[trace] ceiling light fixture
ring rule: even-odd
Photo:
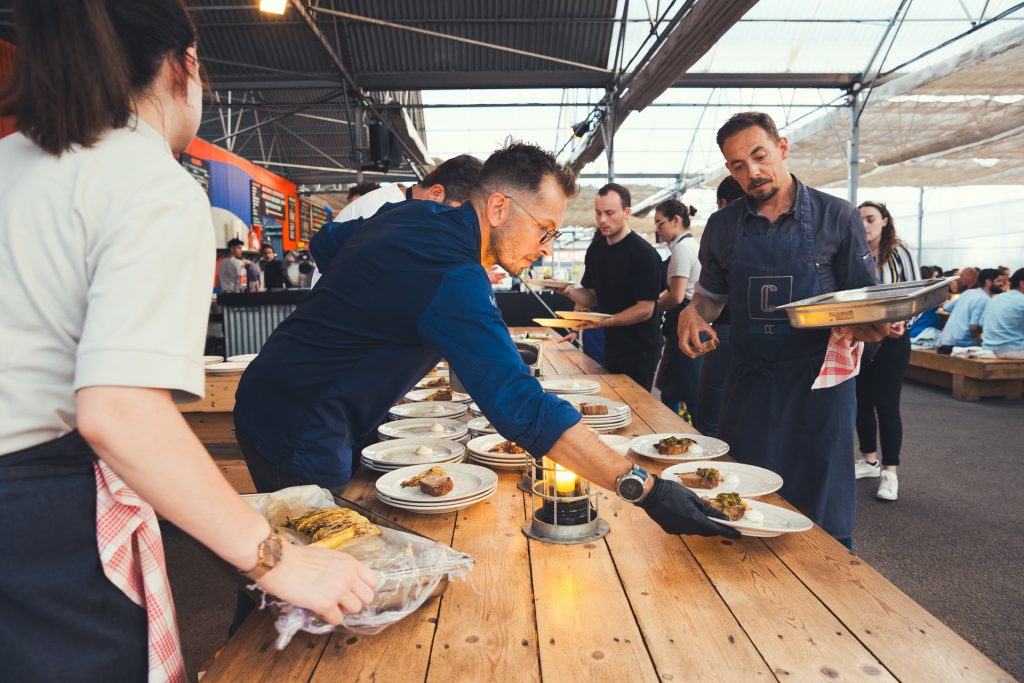
[[[271,14],[283,15],[287,6],[287,0],[260,0],[259,7],[260,11]]]

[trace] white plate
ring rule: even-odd
[[[466,414],[466,405],[452,402],[431,401],[429,402],[411,403],[393,406],[390,410],[389,415],[396,419],[421,418],[460,418]]]
[[[419,381],[415,386],[418,389],[423,389],[430,388],[436,390],[449,387],[450,386],[447,375],[442,375],[440,376],[428,376]],[[444,385],[433,386],[429,386],[429,382],[434,382],[440,379],[444,379],[445,381]]]
[[[632,452],[651,459],[666,462],[680,462],[716,458],[728,453],[729,447],[727,443],[718,439],[697,434],[675,433],[662,433],[636,437],[630,442],[629,447]],[[703,448],[703,452],[694,454],[686,453],[679,455],[661,455],[654,446],[658,441],[672,436],[691,439],[695,441]]]
[[[209,374],[220,375],[231,375],[242,374],[249,364],[248,362],[222,362],[218,363],[212,363],[205,365],[205,372]]]
[[[442,466],[454,482],[452,491],[442,496],[434,497],[422,492],[418,486],[402,488],[401,483],[428,469],[419,465],[399,469],[380,477],[375,484],[377,492],[392,500],[423,505],[439,505],[477,496],[496,487],[498,479],[496,474],[485,468],[470,464],[453,463]]]
[[[437,392],[441,388],[429,388],[427,389],[416,389],[408,392],[405,396],[407,400],[415,402],[421,402],[426,401],[428,397]],[[451,402],[460,403],[467,403],[472,400],[469,394],[458,392],[452,392],[452,397]]]
[[[469,461],[474,463],[497,470],[508,471],[518,471],[527,470],[530,466],[530,462],[500,461],[492,461],[481,458],[473,454],[469,454]]]
[[[215,355],[204,355],[204,364],[209,365],[215,363],[221,363],[225,360],[223,356]]]
[[[574,282],[558,280],[550,279],[542,279],[524,278],[525,283],[538,287],[552,289],[560,289],[574,287]]]
[[[600,383],[592,380],[565,378],[558,379],[544,379],[540,380],[540,384],[545,391],[558,394],[588,394],[600,391]]]
[[[661,475],[665,479],[673,476],[673,480],[678,481],[677,476],[684,473],[694,473],[698,468],[711,467],[718,469],[723,476],[735,475],[739,481],[731,484],[723,482],[720,486],[713,489],[705,489],[691,488],[695,493],[711,497],[724,492],[736,492],[743,498],[761,496],[774,492],[781,488],[783,484],[783,480],[781,476],[767,469],[755,466],[730,462],[714,462],[708,461],[679,463],[666,468]]]
[[[475,402],[471,402],[468,407],[471,414],[476,417],[482,417],[483,414],[479,407]]]
[[[631,437],[620,435],[602,435],[598,437],[602,442],[611,447],[627,445],[631,439]]]
[[[620,419],[630,415],[632,411],[627,404],[596,395],[571,395],[564,398],[569,402],[579,411],[581,404],[602,405],[608,408],[607,414],[599,415],[583,415],[584,419],[595,420],[602,420],[609,421],[617,418]],[[581,380],[573,380],[578,382]]]
[[[609,314],[595,312],[577,311],[554,311],[555,315],[566,320],[580,321],[599,322],[612,316]]]
[[[620,425],[603,426],[597,425],[586,425],[599,434],[603,434],[621,429],[626,427],[631,424],[632,420],[630,419]]]
[[[393,507],[420,514],[446,514],[467,508],[494,495],[496,489],[478,498],[454,502],[448,506],[440,507],[422,507],[414,506],[396,501],[387,503]]]
[[[533,322],[542,327],[568,329],[577,329],[583,325],[583,321],[575,321],[558,318],[534,318]]]
[[[385,465],[407,465],[415,467],[425,463],[429,464],[451,459],[462,455],[465,451],[465,446],[455,441],[443,439],[415,438],[401,438],[379,442],[363,449],[362,454],[364,460]],[[421,449],[427,449],[429,453],[417,453]]]
[[[530,457],[529,454],[516,454],[496,453],[490,452],[491,448],[506,440],[501,434],[490,434],[471,439],[466,445],[467,450],[471,453],[480,455],[487,459],[498,460],[519,459],[525,457]]]
[[[258,354],[252,353],[254,354],[242,354],[228,357],[225,359],[229,362],[243,362],[247,363],[252,361],[256,358]]]
[[[462,509],[487,498],[495,493],[496,487],[470,497],[454,500],[446,500],[443,496],[438,498],[434,504],[420,504],[392,498],[378,492],[375,493],[376,498],[381,502],[389,505],[411,511],[432,514],[436,510],[450,511],[454,509]]]
[[[755,524],[744,519],[733,521],[710,518],[715,522],[739,529],[742,535],[756,537],[774,537],[784,533],[803,532],[811,529],[813,525],[812,521],[803,515],[783,508],[759,501],[749,500],[744,497],[744,501],[751,508],[761,512],[764,517],[764,522]]]
[[[469,430],[479,435],[484,434],[497,434],[496,429],[485,416],[471,418],[466,424]],[[471,407],[476,405],[474,402]]]
[[[384,464],[362,458],[360,458],[361,465],[373,471],[381,473],[387,473],[408,465],[402,464]],[[452,459],[438,462],[426,463],[429,465],[445,465],[445,463],[460,463],[465,461],[465,453]]]
[[[378,431],[379,436],[386,439],[417,438],[432,438],[457,440],[468,433],[468,428],[466,424],[460,421],[448,418],[419,418],[393,421],[379,426]],[[436,426],[441,428],[438,430],[433,428]]]

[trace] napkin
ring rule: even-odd
[[[816,379],[812,386],[812,390],[834,387],[858,375],[860,370],[860,365],[865,343],[854,340],[852,332],[847,328],[834,328],[831,333],[826,351],[824,362]]]

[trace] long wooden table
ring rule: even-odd
[[[796,680],[941,681],[962,680],[1011,681],[1010,676],[819,528],[772,539],[679,537],[665,534],[638,509],[609,494],[600,496],[601,515],[611,524],[611,533],[600,541],[574,546],[551,545],[527,539],[519,529],[529,513],[529,498],[516,488],[518,473],[499,473],[499,489],[493,498],[456,513],[428,517],[393,509],[374,499],[374,474],[363,471],[348,485],[344,496],[405,526],[475,556],[476,567],[467,581],[454,581],[445,594],[379,635],[368,637],[339,633],[323,636],[300,635],[283,651],[275,651],[271,615],[256,611],[223,650],[203,681],[350,681],[454,683],[464,681],[701,681]],[[617,433],[693,432],[690,426],[624,375],[583,374],[601,383],[602,395],[630,404],[634,422]],[[578,351],[545,342],[545,369],[580,370]],[[659,462],[637,460],[650,470],[661,471]],[[763,500],[786,505],[776,494]]]

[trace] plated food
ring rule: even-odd
[[[525,450],[521,448],[513,442],[509,440],[505,440],[488,449],[488,452],[493,453],[522,454],[526,454]]]
[[[767,495],[781,488],[783,484],[783,478],[770,470],[760,467],[732,462],[688,461],[671,465],[663,471],[662,476],[667,479],[676,478],[685,486],[698,493],[711,496],[724,492],[736,492],[745,498]],[[708,470],[717,473],[718,484],[710,487],[711,479],[698,473],[708,474]]]
[[[428,402],[443,403],[449,402],[460,403],[468,403],[472,400],[469,394],[454,391],[450,386],[436,389],[430,388],[413,389],[405,394],[405,400],[412,402],[420,402],[424,403]]]
[[[382,534],[380,528],[370,522],[367,518],[352,510],[344,508],[324,508],[306,514],[294,519],[286,519],[282,525],[308,535],[311,539],[311,545],[331,549],[338,549],[360,538]]]
[[[378,479],[375,485],[375,495],[381,502],[410,511],[431,514],[438,514],[461,509],[493,495],[496,490],[498,479],[495,473],[485,468],[470,464],[450,463],[425,469],[421,466],[411,466],[388,473]]]
[[[447,472],[440,466],[434,466],[419,473],[407,480],[401,482],[402,488],[417,486],[424,477],[433,476],[447,476]]]
[[[374,471],[387,472],[413,465],[431,465],[456,462],[460,462],[465,458],[466,449],[463,444],[452,440],[417,437],[408,438],[388,439],[366,447],[361,451],[361,464]]]
[[[459,440],[467,436],[469,429],[465,422],[448,418],[414,418],[412,419],[405,419],[384,423],[378,427],[378,433],[382,440],[404,438],[434,438]]]
[[[608,415],[609,413],[608,406],[594,403],[582,402],[579,405],[579,410],[581,414],[590,416],[597,415]]]
[[[513,469],[525,469],[532,461],[530,454],[520,448],[499,434],[495,433],[474,438],[467,443],[466,447],[471,461],[496,469],[508,470]]]
[[[434,388],[449,387],[449,378],[446,376],[429,377],[429,376],[421,381],[415,386],[418,388]]]
[[[703,448],[694,439],[680,436],[669,436],[658,441],[655,445],[656,450],[663,455],[675,455],[690,454],[703,456],[704,452]]]
[[[714,498],[706,497],[702,497],[702,500],[707,503],[716,510],[726,515],[730,521],[737,521],[745,517],[750,514],[748,521],[755,523],[761,523],[764,519],[763,514],[757,511],[751,510],[738,493],[733,492],[717,494]]]
[[[533,322],[543,327],[567,329],[577,329],[581,327],[585,324],[584,321],[576,320],[568,320],[560,318],[534,318]]]
[[[697,434],[673,433],[662,433],[637,437],[630,442],[630,450],[636,454],[656,460],[668,462],[677,462],[687,460],[698,460],[716,458],[728,453],[729,447],[727,443],[718,439]]]
[[[811,529],[813,525],[812,521],[803,515],[788,509],[762,502],[743,498],[733,491],[713,497],[703,497],[708,504],[726,514],[730,518],[725,520],[712,517],[708,517],[714,522],[738,529],[742,535],[754,537],[774,537],[785,533],[802,532]]]

